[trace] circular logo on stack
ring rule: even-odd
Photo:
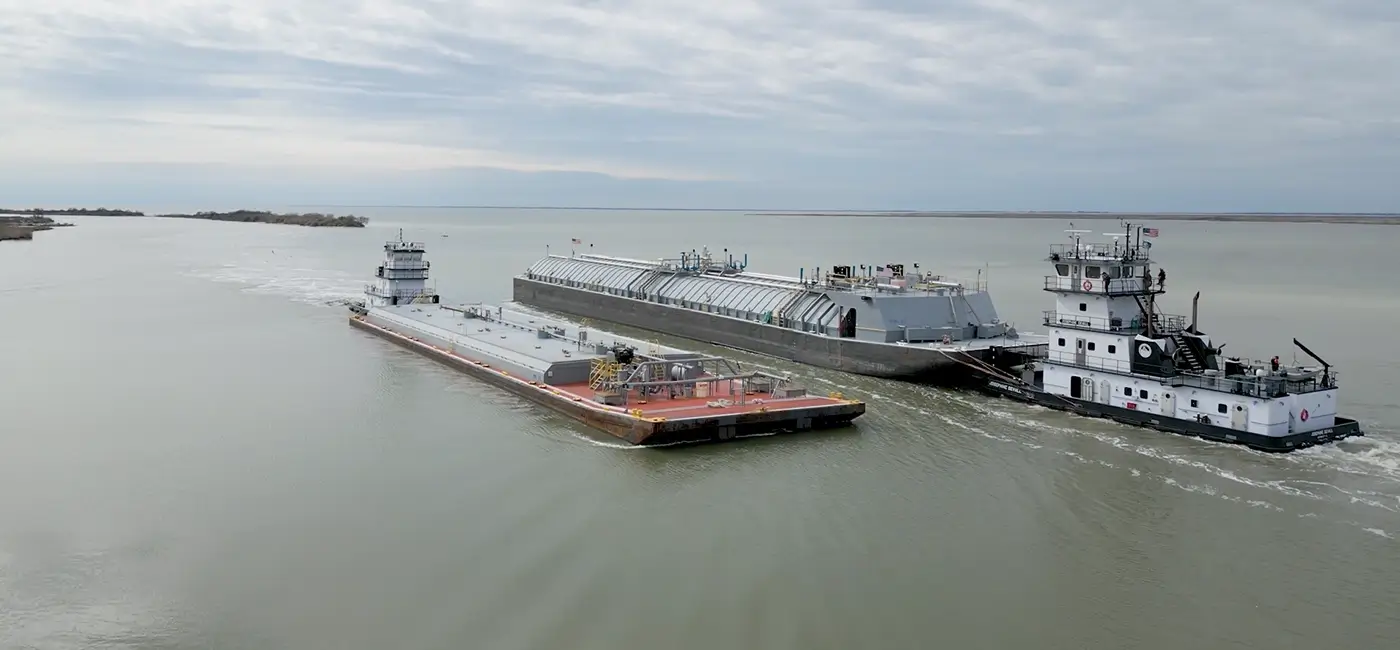
[[[1152,348],[1148,343],[1143,343],[1138,346],[1137,350],[1139,355],[1144,358],[1150,358],[1152,352]]]

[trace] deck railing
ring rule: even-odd
[[[427,260],[420,260],[391,258],[385,261],[383,265],[386,268],[409,270],[430,269],[430,262]]]
[[[824,288],[857,292],[866,291],[890,291],[880,285],[890,285],[892,280],[902,279],[906,286],[893,290],[897,292],[919,292],[947,290],[957,293],[982,293],[988,291],[988,279],[983,275],[972,281],[961,280],[935,274],[907,274],[900,278],[860,275],[848,277],[835,275],[828,273],[825,278],[825,285],[819,285],[814,282],[810,286]]]
[[[1232,377],[1179,372],[1161,379],[1173,387],[1192,387],[1263,398],[1275,398],[1290,394],[1302,394],[1338,388],[1338,373],[1333,370],[1328,372],[1325,381],[1321,374],[1314,374],[1293,379],[1276,375]],[[1050,350],[1048,360],[1061,365],[1131,375],[1131,362],[1118,359],[1088,355],[1081,363],[1073,352]]]
[[[1043,324],[1047,326],[1131,334],[1146,333],[1147,328],[1141,314],[1136,314],[1131,318],[1126,319],[1118,317],[1108,318],[1074,314],[1064,314],[1054,310],[1045,310],[1043,314]],[[1185,316],[1159,313],[1154,321],[1153,332],[1168,335],[1188,330],[1188,322]]]
[[[376,270],[376,277],[392,280],[427,280],[429,277],[429,269],[409,269],[387,268],[382,267]]]
[[[1118,246],[1102,243],[1080,243],[1076,244],[1051,244],[1051,259],[1070,259],[1101,258],[1124,260],[1150,260],[1147,247],[1120,243]]]
[[[1108,287],[1106,292],[1102,278],[1076,278],[1067,276],[1047,275],[1044,278],[1044,289],[1050,291],[1062,291],[1084,293],[1091,293],[1114,296],[1161,294],[1163,289],[1150,282],[1144,283],[1141,278],[1111,278],[1108,282]]]
[[[429,297],[435,294],[433,291],[427,288],[420,290],[385,291],[373,284],[365,284],[365,293],[375,296],[385,298],[398,298],[400,301],[409,300],[420,297]]]

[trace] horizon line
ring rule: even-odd
[[[737,212],[806,215],[815,214],[880,214],[926,214],[930,215],[989,214],[1095,215],[1202,216],[1222,215],[1257,216],[1353,216],[1400,217],[1400,212],[1301,212],[1279,211],[1149,211],[1073,210],[929,210],[907,209],[839,209],[806,208],[703,208],[667,207],[575,206],[525,205],[379,204],[297,203],[284,205],[294,208],[320,207],[327,208],[398,208],[421,209],[486,209],[517,210],[640,211],[665,212]]]

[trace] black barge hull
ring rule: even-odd
[[[1364,435],[1359,423],[1352,419],[1337,416],[1334,426],[1315,431],[1280,437],[1268,436],[1177,418],[1169,418],[1154,414],[1109,405],[1056,395],[1027,385],[984,375],[975,386],[984,393],[1084,416],[1111,419],[1120,423],[1219,442],[1243,445],[1256,450],[1275,453],[1284,453]]]
[[[991,348],[966,351],[914,346],[899,346],[812,335],[771,325],[532,280],[516,276],[513,280],[513,300],[518,303],[570,315],[671,334],[685,338],[794,361],[813,366],[868,376],[925,384],[958,385],[967,383],[972,375],[967,357],[985,360],[992,354]]]

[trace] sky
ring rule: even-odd
[[[808,0],[0,0],[0,205],[132,205],[205,202],[213,209],[293,204],[517,205],[788,209],[1400,211],[1400,3],[1393,0]]]

